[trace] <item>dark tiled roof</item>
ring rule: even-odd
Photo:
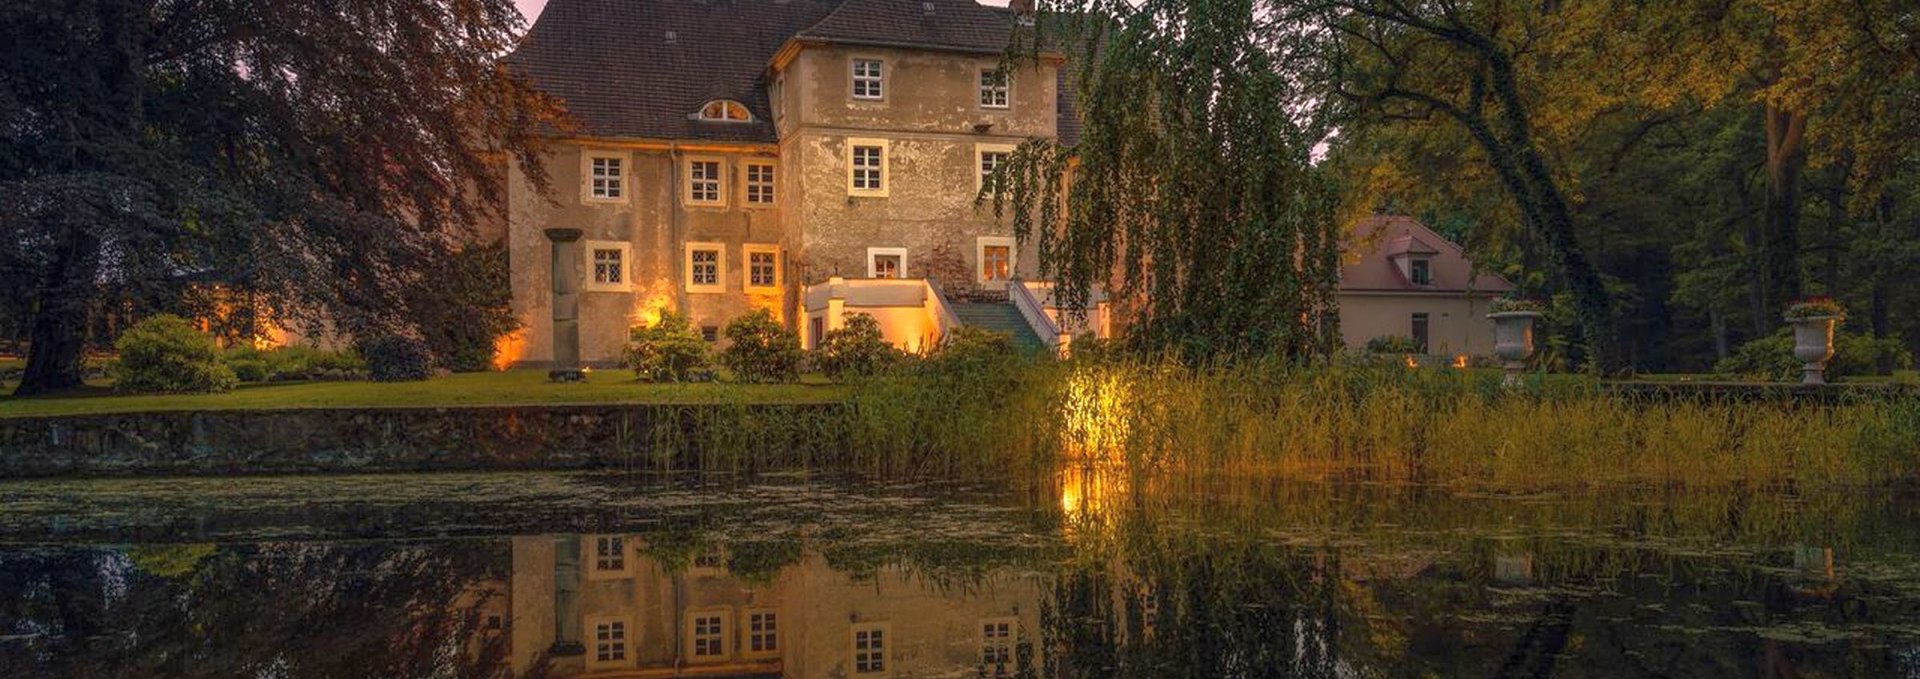
[[[1006,11],[981,5],[974,0],[844,0],[833,13],[797,34],[797,38],[853,44],[928,48],[997,54],[1007,50],[1012,34],[1012,15]]]
[[[585,134],[596,136],[764,142],[776,142],[764,74],[773,55],[792,35],[830,15],[841,0],[551,0],[508,61],[542,90],[563,100]],[[715,99],[735,99],[745,104],[756,118],[752,123],[703,122],[690,119],[703,103]]]

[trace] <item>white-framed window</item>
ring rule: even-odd
[[[752,657],[763,657],[777,655],[780,650],[778,613],[772,609],[753,609],[745,612],[746,627],[744,639],[745,647],[742,654]]]
[[[986,676],[1001,677],[1010,676],[1014,667],[1014,632],[1018,622],[1013,618],[997,618],[980,621],[981,637],[981,663]]]
[[[781,273],[779,263],[779,246],[770,244],[744,244],[742,247],[745,264],[744,279],[745,288],[750,292],[768,293],[778,291],[781,284]]]
[[[725,162],[723,158],[696,156],[685,159],[685,181],[686,189],[684,200],[689,205],[716,206],[725,204]]]
[[[979,265],[977,282],[1003,284],[1012,277],[1015,270],[1016,242],[1012,237],[989,237],[978,237],[976,245],[976,261]]]
[[[995,171],[1007,163],[1016,147],[1011,145],[995,144],[975,144],[977,173],[976,178],[976,190],[986,188],[994,175]]]
[[[630,665],[632,656],[631,622],[624,618],[610,617],[590,617],[587,625],[592,635],[589,648],[589,665],[598,667],[621,666]]]
[[[747,161],[745,165],[745,204],[751,207],[763,207],[775,205],[776,200],[776,185],[777,169],[775,163],[764,161]]]
[[[720,293],[725,291],[725,283],[722,277],[725,264],[724,247],[722,243],[708,242],[691,242],[686,245],[685,260],[686,290],[691,293]]]
[[[717,122],[752,122],[752,116],[748,109],[738,101],[730,100],[714,100],[706,103],[696,115],[697,119],[704,121]]]
[[[873,676],[886,674],[891,669],[889,624],[881,623],[869,623],[852,626],[851,637],[853,673],[856,676]]]
[[[614,535],[596,535],[590,537],[586,546],[588,550],[588,580],[624,577],[630,573],[626,539],[622,536]]]
[[[728,621],[732,613],[726,609],[710,609],[688,613],[686,622],[687,656],[691,661],[697,663],[722,661],[729,656],[728,640],[729,636]]]
[[[884,100],[884,76],[885,66],[882,59],[857,57],[850,60],[851,80],[851,97],[860,100]]]
[[[582,155],[581,172],[583,180],[582,191],[582,201],[587,202],[610,203],[622,203],[627,202],[629,170],[627,153],[584,151]]]
[[[886,196],[889,189],[889,144],[886,140],[849,138],[848,142],[848,189],[851,196]]]
[[[908,269],[907,249],[903,247],[869,247],[867,251],[867,259],[868,277],[897,279],[906,277]]]
[[[979,103],[982,108],[1005,109],[1010,107],[1010,92],[1011,74],[997,67],[979,69]]]
[[[585,289],[589,291],[628,291],[632,290],[631,269],[631,245],[625,242],[613,241],[585,241],[583,252],[586,274]]]

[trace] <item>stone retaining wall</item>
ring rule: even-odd
[[[240,411],[187,411],[0,419],[0,478],[83,476],[272,474],[280,473],[623,468],[641,469],[678,468],[713,464],[707,453],[720,442],[732,449],[764,443],[787,452],[797,448],[828,450],[841,444],[832,425],[847,406],[835,404],[803,405],[593,405],[432,408],[341,408]],[[757,436],[744,444],[724,431],[750,426]]]

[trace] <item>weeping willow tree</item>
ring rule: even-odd
[[[1039,3],[1029,40],[1017,41],[1016,56],[1062,51],[1083,130],[1073,147],[1051,139],[1030,140],[1019,147],[988,188],[996,216],[1009,219],[1019,239],[1037,241],[1042,275],[1055,281],[1062,306],[1085,310],[1100,289],[1110,293],[1129,341],[1145,351],[1175,351],[1191,360],[1276,355],[1308,358],[1338,347],[1336,289],[1339,261],[1333,185],[1311,162],[1312,147],[1323,136],[1284,67],[1290,56],[1263,26],[1254,0],[1059,0]]]

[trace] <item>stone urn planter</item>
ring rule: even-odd
[[[1495,357],[1501,360],[1505,371],[1503,386],[1511,388],[1520,386],[1527,361],[1535,354],[1534,327],[1542,314],[1534,311],[1503,311],[1488,314],[1487,318],[1495,322]]]
[[[1794,344],[1793,357],[1803,363],[1802,384],[1825,384],[1825,372],[1827,364],[1834,354],[1834,332],[1843,315],[1790,316],[1785,319],[1793,326]]]

